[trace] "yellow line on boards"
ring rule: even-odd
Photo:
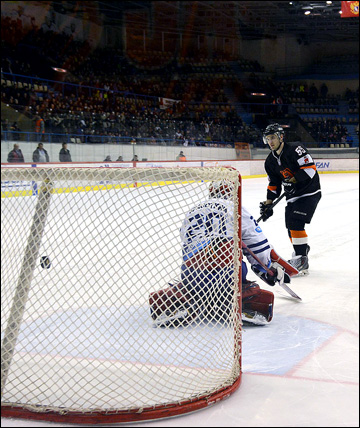
[[[359,173],[359,170],[351,170],[347,171],[318,171],[320,175],[321,174],[337,174],[342,173],[340,174],[345,173]]]
[[[74,193],[92,191],[110,190],[117,189],[140,187],[161,186],[175,184],[186,184],[193,183],[196,181],[159,181],[155,182],[143,182],[116,184],[108,184],[92,186],[83,186],[67,188],[55,188],[51,190],[52,194]],[[1,191],[1,198],[32,196],[33,194],[33,190],[27,190],[5,191]],[[351,170],[349,171],[317,171],[321,174],[332,174],[355,173],[359,174],[359,170]],[[254,175],[242,176],[242,179],[246,179],[261,178],[267,177],[267,174],[262,174],[258,175]],[[38,191],[41,192],[40,188]]]
[[[147,187],[156,186],[162,186],[174,184],[190,184],[196,181],[158,181],[156,182],[138,182],[134,183],[112,184],[108,184],[82,187],[84,186],[65,188],[55,188],[51,190],[51,194],[75,193],[93,191],[112,190],[116,189],[131,188]],[[1,198],[20,197],[33,195],[33,190],[18,190],[14,191],[1,191]],[[41,192],[40,188],[37,192]]]
[[[359,173],[359,170],[350,170],[348,171],[318,171],[319,174],[333,174],[350,173]],[[261,174],[259,175],[252,175],[242,176],[242,179],[262,178],[268,176],[265,174]]]

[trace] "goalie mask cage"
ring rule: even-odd
[[[86,424],[127,422],[168,417],[201,409],[229,396],[239,386],[241,377],[241,179],[238,172],[230,168],[171,168],[29,167],[2,166],[1,233],[1,368],[2,416],[70,423]],[[153,322],[149,305],[149,294],[179,283],[182,261],[182,247],[179,230],[186,214],[197,204],[209,198],[209,182],[223,180],[231,184],[234,235],[229,252],[233,261],[231,274],[216,276],[216,281],[206,298],[210,311],[200,314],[191,322],[160,326]],[[218,303],[227,289],[228,311],[220,310]],[[206,257],[217,259],[211,250]]]

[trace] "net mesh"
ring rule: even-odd
[[[240,375],[240,349],[241,327],[239,303],[239,247],[238,232],[239,212],[238,189],[240,185],[237,171],[225,168],[37,168],[2,168],[1,239],[1,261],[2,406],[17,406],[39,412],[50,411],[60,412],[133,411],[198,399],[233,384]],[[209,200],[209,183],[222,180],[231,183],[231,193],[227,201],[227,231],[223,230],[218,219],[224,214],[205,214],[201,224],[192,216],[187,226],[185,220],[193,208]],[[206,243],[198,239],[200,231],[206,235]],[[190,250],[188,237],[197,239]]]

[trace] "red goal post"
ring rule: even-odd
[[[1,374],[2,400],[2,416],[77,424],[102,424],[136,421],[174,416],[205,408],[229,396],[240,386],[241,375],[241,177],[236,170],[229,168],[146,168],[12,167],[2,167],[1,274],[2,308],[1,312],[2,356]],[[154,325],[149,308],[149,294],[179,280],[182,257],[179,229],[185,215],[196,205],[209,198],[208,187],[212,181],[226,181],[232,185],[233,221],[234,235],[232,253],[234,264],[231,275],[215,284],[212,291],[218,298],[225,287],[231,291],[230,312],[226,314],[215,305],[194,323],[159,327]],[[206,305],[214,305],[210,294]]]

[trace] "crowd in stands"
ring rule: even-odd
[[[287,113],[286,105],[298,100],[313,104],[337,105],[337,99],[329,94],[325,82],[318,90],[314,84],[279,84],[269,77],[259,77],[256,73],[264,70],[258,63],[239,59],[236,64],[217,52],[211,60],[198,55],[188,58],[179,53],[153,52],[133,51],[125,52],[112,48],[91,48],[88,42],[79,40],[73,27],[67,28],[60,32],[48,16],[41,28],[29,21],[30,31],[22,31],[20,18],[2,17],[2,72],[44,79],[59,78],[52,69],[60,66],[67,71],[65,80],[73,85],[54,84],[44,87],[39,80],[37,85],[19,80],[9,85],[2,77],[1,100],[34,119],[34,126],[39,117],[43,119],[46,132],[65,134],[78,134],[80,141],[99,142],[99,136],[107,136],[107,142],[130,142],[134,137],[139,141],[145,139],[152,144],[163,144],[233,146],[235,142],[245,142],[262,146],[260,130],[247,124],[243,121],[233,100],[229,100],[229,91],[234,94],[238,102],[250,102],[247,94],[252,91],[266,91],[267,97],[260,102],[269,104],[268,110],[262,110],[271,117],[284,117]],[[311,132],[317,141],[342,139],[345,134],[344,125],[331,124],[329,120],[322,126],[313,126]],[[348,94],[352,110],[358,108],[358,94]],[[247,79],[247,83],[239,82],[239,70],[251,72]],[[249,112],[257,112],[257,103],[252,98]],[[164,99],[172,99],[168,106],[164,106]],[[81,137],[91,135],[86,140]]]
[[[319,89],[316,87],[315,82],[308,86],[307,82],[290,82],[280,84],[281,92],[287,99],[291,100],[296,99],[300,99],[313,104],[317,103],[319,97],[326,99],[328,95],[328,88],[326,83],[322,83]]]
[[[80,86],[67,94],[56,92],[39,93],[27,87],[21,88],[17,85],[2,87],[2,100],[25,111],[34,117],[39,114],[44,118],[47,131],[123,137],[134,135],[138,138],[151,138],[156,141],[176,138],[185,144],[207,144],[206,141],[231,143],[238,141],[253,143],[261,141],[260,133],[243,122],[225,94],[226,84],[236,84],[236,75],[229,64],[227,56],[215,51],[212,60],[202,57],[200,52],[192,53],[192,61],[181,53],[152,52],[134,51],[122,52],[113,48],[91,49],[88,43],[77,40],[71,33],[57,30],[49,17],[42,27],[19,33],[18,37],[14,35],[14,30],[18,31],[19,21],[2,16],[2,41],[3,53],[2,68],[3,72],[29,75],[29,69],[34,77],[49,78],[49,65],[60,66],[67,70],[66,80]],[[257,62],[238,59],[237,63],[238,69],[260,71],[261,67]],[[159,97],[170,98],[179,101],[167,109],[162,108]],[[145,97],[135,99],[127,94],[140,94]],[[87,87],[100,88],[90,95]]]
[[[286,102],[293,105],[296,108],[296,112],[300,114],[310,114],[314,113],[337,114],[339,113],[339,100],[340,96],[331,95],[325,82],[322,83],[318,89],[314,82],[309,85],[307,82],[295,82],[285,83],[279,82],[279,88]]]
[[[347,127],[341,124],[340,119],[335,118],[333,119],[326,119],[316,122],[308,124],[310,128],[310,133],[316,141],[324,142],[337,143],[339,142],[344,143],[352,143],[353,141],[352,137],[348,133]]]
[[[128,142],[133,136],[139,139],[145,138],[150,139],[155,144],[160,142],[190,145],[214,145],[224,143],[232,143],[239,141],[253,143],[258,137],[248,131],[248,127],[236,113],[235,107],[228,104],[216,105],[213,109],[209,109],[209,103],[193,104],[182,102],[174,103],[167,108],[162,108],[161,103],[158,98],[136,98],[112,92],[93,91],[91,97],[83,94],[76,97],[74,93],[70,95],[64,95],[60,92],[54,92],[50,90],[39,97],[34,89],[17,85],[5,86],[2,89],[2,101],[11,105],[28,114],[36,121],[37,117],[41,116],[45,123],[46,132],[65,134],[92,135],[86,142],[99,142],[98,136],[103,135],[116,138],[109,138],[107,142],[120,141]]]

